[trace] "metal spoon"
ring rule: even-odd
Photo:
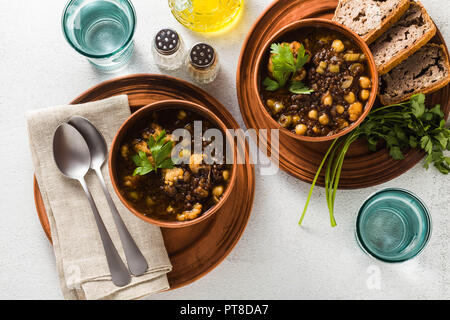
[[[75,127],[81,134],[84,138],[89,148],[91,159],[90,167],[95,171],[97,176],[100,181],[101,185],[114,219],[124,250],[129,269],[133,275],[138,276],[144,274],[148,267],[147,261],[141,252],[130,234],[119,213],[106,187],[103,175],[102,176],[101,168],[107,157],[107,145],[105,139],[93,124],[88,120],[79,116],[74,116],[69,119],[68,123]]]
[[[113,243],[103,222],[85,181],[84,177],[88,171],[90,166],[91,160],[88,146],[81,134],[73,127],[64,123],[59,125],[54,134],[53,141],[53,149],[54,159],[59,170],[67,177],[78,180],[82,186],[91,206],[103,245],[113,283],[117,286],[121,287],[127,284],[132,280],[129,272],[119,255]]]

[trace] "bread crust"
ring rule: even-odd
[[[423,5],[418,1],[415,3],[420,6],[423,15],[425,19],[431,26],[431,27],[418,42],[411,47],[404,49],[392,60],[387,64],[381,65],[378,69],[379,76],[387,73],[403,61],[416,52],[433,38],[436,33],[436,27],[432,19],[431,19]]]
[[[366,35],[362,37],[364,41],[368,44],[372,43],[375,40],[380,36],[396,22],[400,19],[400,18],[406,11],[409,7],[410,3],[410,0],[402,0],[398,8],[385,18],[381,25],[377,28],[373,30]],[[332,20],[335,20],[336,16],[336,12],[338,12],[341,6],[345,3],[353,0],[339,0],[339,2]]]
[[[450,83],[450,73],[449,71],[447,77],[436,83],[434,85],[422,90],[420,89],[416,89],[412,92],[398,99],[391,100],[387,101],[381,94],[380,96],[380,100],[383,105],[395,104],[400,102],[405,101],[415,94],[420,93],[428,94],[436,91],[444,87]],[[444,62],[448,70],[450,71],[450,64],[449,59],[448,53],[445,46],[433,43],[431,43],[426,46],[435,47],[440,47],[444,55]]]

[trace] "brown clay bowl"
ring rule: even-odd
[[[364,119],[370,111],[376,99],[378,88],[378,74],[373,56],[369,48],[362,38],[348,28],[331,20],[315,18],[316,19],[305,19],[294,22],[284,27],[274,34],[261,48],[257,56],[256,63],[258,69],[253,74],[252,84],[253,90],[257,90],[256,95],[258,98],[258,104],[256,107],[267,117],[274,127],[278,128],[291,137],[297,140],[311,142],[319,142],[333,140],[348,133],[357,127]],[[270,46],[273,43],[278,41],[288,34],[297,33],[301,34],[303,29],[312,27],[327,29],[332,30],[341,34],[345,37],[351,40],[360,48],[367,58],[367,62],[372,85],[370,96],[366,103],[364,110],[362,114],[357,121],[353,122],[349,127],[333,135],[315,137],[298,135],[282,127],[268,112],[261,98],[260,92],[260,81],[262,74],[262,68],[266,67],[263,62],[267,59]]]
[[[172,221],[156,219],[152,217],[145,215],[134,207],[120,192],[119,181],[117,174],[117,161],[120,154],[120,147],[124,138],[128,135],[126,134],[146,118],[150,118],[150,113],[164,109],[181,109],[190,111],[198,114],[207,119],[220,130],[226,133],[227,129],[226,125],[212,112],[200,105],[192,102],[181,100],[165,100],[146,105],[131,115],[122,125],[118,131],[112,143],[109,155],[109,173],[114,190],[121,201],[129,210],[139,218],[145,221],[164,228],[178,228],[190,226],[205,220],[210,217],[220,209],[227,200],[235,185],[236,179],[236,170],[235,166],[236,160],[236,154],[234,151],[234,160],[232,165],[230,181],[222,197],[219,201],[200,216],[192,220],[184,221]],[[229,135],[226,135],[228,144],[233,142]]]

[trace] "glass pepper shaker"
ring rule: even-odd
[[[158,67],[162,69],[169,70],[175,70],[179,68],[183,65],[186,53],[186,49],[182,40],[178,33],[172,29],[167,28],[159,31],[155,36],[153,40],[152,49],[154,60]]]
[[[192,47],[189,53],[186,64],[188,72],[193,79],[197,82],[205,84],[212,82],[216,77],[218,73],[220,68],[218,55],[213,47],[205,43],[198,43]]]

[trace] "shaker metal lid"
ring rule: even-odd
[[[190,63],[196,68],[201,69],[207,68],[213,64],[215,60],[216,56],[215,49],[214,51],[213,47],[205,43],[196,43],[192,48],[189,55],[190,59]]]
[[[154,39],[154,44],[157,51],[161,54],[166,55],[170,55],[174,53],[174,52],[178,50],[180,43],[180,39],[178,34],[175,30],[166,28],[168,29],[163,29],[159,31],[156,35]]]

